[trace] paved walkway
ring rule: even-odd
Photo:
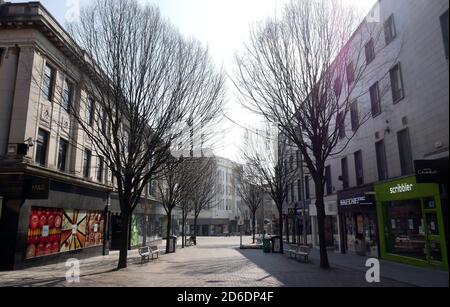
[[[209,287],[213,286],[234,287],[261,287],[284,286],[300,287],[305,286],[313,287],[380,286],[407,286],[411,284],[383,277],[380,284],[368,284],[365,280],[365,270],[361,270],[342,266],[335,266],[330,270],[320,270],[314,257],[311,264],[301,263],[291,259],[284,255],[264,253],[260,250],[239,250],[239,237],[232,237],[222,238],[218,237],[208,238],[199,237],[197,246],[190,247],[183,249],[178,249],[176,253],[161,255],[159,259],[142,264],[136,251],[131,251],[129,257],[129,265],[127,269],[117,271],[113,270],[117,264],[118,252],[112,252],[109,256],[95,257],[81,261],[81,274],[80,283],[71,284],[66,282],[65,275],[65,263],[11,272],[0,272],[0,286],[151,286],[186,287]],[[251,238],[245,238],[244,243],[249,243]]]

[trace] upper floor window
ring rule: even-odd
[[[39,129],[36,144],[36,152],[35,161],[39,164],[43,166],[47,165],[46,164],[46,159],[48,144],[49,134],[46,130]]]
[[[346,70],[347,80],[349,85],[353,82],[355,77],[354,75],[354,71],[353,62],[351,62],[347,64]]]
[[[386,157],[385,145],[384,140],[381,140],[375,143],[375,144],[377,163],[377,167],[379,180],[384,180],[388,178],[387,160]]]
[[[91,163],[91,159],[92,155],[91,151],[87,149],[85,149],[83,157],[83,177],[88,178],[90,174]]]
[[[390,43],[396,36],[397,35],[396,30],[394,19],[394,16],[392,15],[385,21],[384,25],[384,29],[385,39],[386,45]]]
[[[352,102],[350,107],[351,123],[352,131],[356,131],[358,129],[359,125],[359,118],[358,101],[356,100]]]
[[[440,16],[441,29],[442,31],[444,46],[446,58],[448,61],[449,57],[449,10],[447,10],[444,14]]]
[[[98,182],[103,182],[104,165],[103,158],[101,157],[97,157],[96,174],[96,178]]]
[[[341,159],[341,163],[342,179],[343,189],[347,189],[349,186],[348,166],[347,158],[345,157]]]
[[[3,60],[3,56],[5,52],[5,48],[0,48],[0,67],[1,67]]]
[[[332,187],[331,166],[329,165],[330,166],[326,166],[325,171],[326,192],[328,195],[333,193]]]
[[[92,97],[88,97],[86,107],[86,122],[91,126],[93,125],[94,119],[94,100]]]
[[[393,100],[394,104],[404,98],[404,89],[402,75],[400,64],[398,63],[392,68],[391,69],[389,73],[390,74],[391,88]]]
[[[374,117],[381,113],[381,105],[379,89],[379,84],[377,81],[375,84],[371,86],[369,91],[370,93],[371,108],[372,116]]]
[[[297,188],[298,200],[301,201],[302,201],[302,192],[301,188],[302,190],[301,180],[297,180]]]
[[[365,45],[365,50],[366,64],[368,64],[374,60],[375,58],[375,52],[374,45],[372,37]]]
[[[309,182],[309,176],[305,176],[305,198],[306,200],[310,199],[310,195]]]
[[[70,108],[72,103],[73,97],[74,87],[73,83],[72,83],[66,78],[64,81],[63,87],[62,104],[63,109],[68,112],[70,111]]]
[[[409,133],[408,129],[403,129],[405,130],[402,130],[397,133],[399,152],[400,157],[401,173],[403,175],[409,175],[413,173],[414,172],[413,161],[412,153],[411,148]]]
[[[362,151],[360,150],[354,153],[355,167],[356,182],[357,186],[363,185],[364,184],[363,167],[363,162]]]
[[[62,171],[63,173],[66,169],[66,161],[68,149],[68,143],[66,140],[62,139],[60,139],[58,149],[58,170]]]
[[[44,72],[43,89],[42,89],[44,97],[46,100],[50,101],[53,99],[55,78],[56,73],[55,69],[50,66],[50,65],[46,64],[44,70]]]
[[[346,135],[345,130],[345,119],[342,112],[339,112],[336,118],[337,123],[336,123],[339,137],[340,139],[345,138]]]

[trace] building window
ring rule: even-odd
[[[346,135],[345,130],[345,119],[342,112],[339,112],[336,119],[337,121],[337,126],[339,138],[341,139],[345,138]]]
[[[46,165],[46,158],[48,143],[49,134],[48,132],[41,129],[39,129],[36,144],[36,155],[35,160],[39,165],[44,166]]]
[[[358,129],[359,125],[359,117],[358,106],[358,102],[356,99],[355,101],[351,103],[350,109],[351,121],[352,131],[356,131]]]
[[[367,64],[368,64],[374,60],[375,58],[375,53],[373,39],[371,39],[366,43],[365,48],[366,65]]]
[[[86,111],[86,122],[91,126],[93,125],[94,119],[94,99],[91,97],[90,96],[87,100]]]
[[[381,106],[379,90],[379,84],[377,81],[375,84],[371,86],[369,91],[370,91],[371,108],[372,116],[374,117],[380,114],[381,112]]]
[[[290,159],[289,164],[290,162],[290,171],[292,172],[294,169],[294,158],[292,154],[289,159]]]
[[[398,132],[397,134],[399,150],[401,170],[401,174],[404,175],[409,175],[413,173],[414,173],[413,162],[411,147],[409,133],[408,129],[404,129],[404,130]]]
[[[310,195],[309,182],[309,176],[305,176],[305,200],[306,200],[310,199]]]
[[[385,180],[388,178],[387,163],[385,147],[384,140],[382,140],[375,143],[376,150],[377,166],[379,180]]]
[[[103,158],[102,157],[98,157],[97,159],[96,174],[96,178],[98,182],[103,182],[104,164]]]
[[[348,166],[347,158],[345,156],[342,160],[341,158],[341,165],[342,179],[343,189],[347,189],[349,186]]]
[[[384,25],[384,29],[385,39],[386,45],[390,43],[396,36],[396,30],[395,26],[394,17],[392,14],[385,22]]]
[[[295,198],[294,184],[292,182],[290,186],[292,198],[292,202],[295,202],[296,199]]]
[[[59,170],[63,172],[66,170],[66,161],[68,149],[68,143],[66,140],[62,139],[59,140],[58,157],[58,166],[57,164],[58,170]]]
[[[354,71],[353,62],[351,62],[347,65],[346,70],[347,79],[349,86],[354,80]]]
[[[43,91],[44,98],[49,101],[51,101],[53,97],[55,78],[55,73],[56,75],[55,69],[54,69],[47,64],[46,65],[44,69]]]
[[[90,174],[91,159],[92,155],[90,150],[86,149],[85,148],[83,159],[83,177],[88,178]]]
[[[300,159],[301,160],[300,156],[300,152],[298,149],[296,152],[296,160],[297,168],[300,168],[300,161],[301,163]]]
[[[65,111],[69,112],[72,103],[74,87],[72,83],[66,79],[64,80],[63,89],[62,106]]]
[[[390,71],[391,88],[392,92],[393,102],[396,103],[402,99],[404,98],[404,91],[403,82],[400,64],[396,64]]]
[[[332,194],[332,183],[331,166],[326,166],[325,171],[326,189],[326,193],[329,194],[327,195]]]
[[[301,188],[302,188],[301,184],[301,180],[297,180],[297,186],[298,200],[301,201],[302,201],[302,193]]]
[[[447,10],[444,14],[440,16],[440,20],[442,33],[443,36],[444,48],[447,61],[449,58],[449,10]]]
[[[361,150],[354,153],[355,164],[355,168],[356,182],[357,186],[363,185],[364,184],[363,167],[363,163],[362,152]]]
[[[3,60],[3,56],[5,52],[5,48],[0,48],[0,67],[1,67]]]

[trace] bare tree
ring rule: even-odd
[[[135,0],[97,0],[92,4],[82,9],[79,22],[68,25],[68,29],[75,41],[71,41],[72,52],[65,63],[59,63],[68,79],[77,84],[76,89],[67,82],[60,88],[44,79],[36,78],[35,82],[44,92],[53,86],[55,93],[50,99],[66,111],[72,136],[71,144],[75,150],[81,151],[88,147],[105,165],[115,180],[113,189],[117,191],[121,209],[122,231],[118,269],[125,268],[127,264],[128,243],[130,239],[129,226],[131,222],[132,213],[140,201],[145,188],[171,158],[169,150],[173,141],[177,138],[187,122],[197,122],[207,127],[220,113],[224,92],[224,74],[214,69],[207,49],[195,40],[186,40],[162,18],[158,9],[153,5],[142,6]],[[70,103],[69,96],[75,96],[78,103]],[[58,118],[54,124],[64,125]],[[43,72],[34,74],[42,76]]]
[[[246,164],[248,174],[258,181],[260,185],[265,187],[265,189],[275,203],[277,208],[279,217],[278,222],[278,227],[280,239],[280,252],[283,253],[283,206],[290,190],[289,185],[296,179],[297,173],[297,163],[288,162],[287,145],[283,140],[277,140],[276,144],[272,139],[265,137],[248,138],[242,153],[243,158]]]
[[[243,202],[248,208],[251,214],[252,222],[252,242],[255,243],[256,219],[256,214],[258,209],[262,206],[263,200],[263,195],[264,191],[262,187],[260,182],[259,177],[255,177],[255,174],[253,173],[252,166],[248,165],[240,166],[236,174],[238,183],[238,193],[241,198]]]
[[[212,208],[217,205],[217,184],[216,180],[217,164],[214,157],[203,157],[199,158],[194,158],[196,162],[197,181],[194,185],[189,197],[192,204],[192,213],[194,220],[194,244],[197,245],[197,224],[198,218],[201,212]]]
[[[324,201],[325,165],[327,159],[340,154],[351,140],[359,127],[370,117],[370,110],[351,110],[359,116],[352,120],[352,131],[348,134],[345,130],[346,119],[353,103],[364,96],[374,82],[384,80],[390,66],[396,61],[396,55],[386,55],[385,44],[381,40],[383,27],[379,22],[363,21],[353,12],[351,7],[344,6],[340,0],[305,0],[289,2],[280,20],[270,20],[256,27],[251,34],[250,41],[241,55],[236,56],[237,67],[235,84],[242,96],[244,106],[262,115],[269,121],[277,125],[281,133],[299,149],[315,184],[316,202],[320,250],[320,267],[330,268],[325,243],[325,235],[324,220],[325,216]],[[371,64],[369,57],[378,59]]]

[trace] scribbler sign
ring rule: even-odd
[[[400,183],[402,184],[398,184],[394,187],[389,188],[390,194],[396,194],[400,193],[411,192],[413,189],[414,185],[412,184]]]

